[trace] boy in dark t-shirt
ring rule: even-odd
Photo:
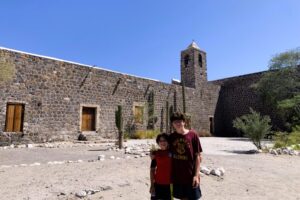
[[[202,149],[198,136],[193,130],[189,130],[185,128],[185,118],[184,114],[176,112],[171,117],[171,123],[175,130],[175,132],[171,134],[169,139],[170,143],[170,150],[172,154],[172,170],[173,196],[180,199],[185,200],[196,200],[201,197],[200,182],[200,178],[199,174],[200,170],[201,155]]]

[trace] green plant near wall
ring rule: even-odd
[[[242,131],[253,143],[258,149],[262,148],[261,144],[261,140],[265,137],[264,136],[270,132],[271,127],[270,125],[271,121],[269,116],[262,116],[257,112],[250,108],[250,114],[246,114],[240,117],[236,118],[233,122],[233,127],[237,128],[237,129]]]
[[[154,116],[155,110],[154,97],[154,93],[155,92],[151,91],[148,96],[148,122],[147,129],[149,129],[153,130],[155,126],[155,123],[157,122],[157,118],[158,117]]]
[[[120,105],[118,105],[118,109],[115,112],[115,119],[116,125],[118,129],[118,133],[119,147],[120,149],[123,148],[123,121],[122,110],[122,106]]]
[[[163,132],[164,124],[164,108],[161,108],[161,112],[160,119],[161,120],[160,127],[160,132]]]
[[[156,136],[161,132],[158,130],[136,130],[133,134],[129,135],[128,134],[128,138],[133,139],[152,139],[156,138]]]
[[[300,150],[300,126],[298,125],[293,128],[292,132],[288,133],[289,132],[277,132],[275,135],[274,148],[278,148],[294,146],[292,147],[296,150]]]
[[[183,81],[182,83],[182,93],[183,107],[183,112],[185,115],[186,111],[186,104],[185,89],[185,85]]]
[[[170,123],[169,124],[170,119],[169,112],[169,101],[166,101],[166,123],[165,124],[166,128],[166,132],[168,132],[169,125]]]
[[[173,115],[174,111],[174,107],[172,106],[170,106],[169,109],[169,118]],[[173,132],[173,129],[171,121],[168,122],[170,123],[168,128],[169,128],[168,132],[170,133]]]

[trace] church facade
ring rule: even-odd
[[[232,127],[232,120],[236,117],[249,112],[250,107],[259,110],[263,109],[257,96],[250,86],[259,79],[262,73],[258,73],[214,81],[207,81],[206,52],[202,51],[195,42],[182,51],[180,63],[181,77],[180,81],[173,80],[170,84],[154,80],[134,76],[62,60],[21,52],[0,47],[0,63],[1,73],[5,73],[0,80],[0,141],[2,145],[14,142],[40,142],[62,140],[75,140],[81,132],[90,139],[109,138],[117,138],[117,129],[115,123],[115,111],[120,104],[123,108],[124,130],[128,132],[139,130],[151,129],[169,132],[170,128],[169,116],[176,111],[184,111],[191,119],[191,127],[199,132],[207,132],[217,136],[238,136],[236,132]]]

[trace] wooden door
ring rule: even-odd
[[[82,109],[82,118],[81,131],[95,131],[96,127],[95,129],[96,109],[97,108],[84,107]]]
[[[20,104],[8,104],[7,107],[5,132],[21,132],[23,131],[23,127],[24,109],[24,105]]]

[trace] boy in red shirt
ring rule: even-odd
[[[173,197],[183,200],[197,200],[201,198],[200,181],[200,167],[202,147],[201,146],[198,135],[193,130],[189,130],[185,128],[185,118],[184,114],[176,112],[171,117],[171,123],[175,130],[169,137],[170,146],[170,150],[172,154],[172,174],[171,174],[173,186]]]
[[[171,200],[171,192],[170,188],[171,178],[171,156],[170,152],[168,148],[168,135],[164,133],[157,135],[156,141],[160,148],[160,149],[152,153],[154,157],[156,158],[152,159],[150,172],[151,186],[150,191],[152,200]]]

